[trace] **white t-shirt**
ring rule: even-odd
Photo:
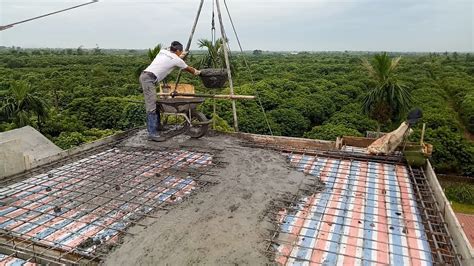
[[[155,58],[152,62],[144,71],[150,72],[154,74],[157,78],[156,83],[162,80],[176,67],[183,69],[187,68],[188,66],[181,58],[174,53],[164,49],[162,49]]]

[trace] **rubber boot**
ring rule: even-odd
[[[152,141],[156,141],[159,142],[164,141],[167,139],[165,138],[158,136],[157,127],[158,120],[156,112],[149,112],[151,113],[147,113],[147,123],[148,139]]]
[[[157,116],[157,127],[158,135],[160,131],[165,131],[165,130],[162,124],[161,123],[160,118],[161,120],[160,116],[160,112],[159,114],[158,108],[156,112]]]

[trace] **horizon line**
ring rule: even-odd
[[[434,51],[424,50],[417,51],[411,50],[402,51],[398,50],[271,50],[253,49],[248,50],[244,50],[244,52],[252,52],[258,50],[265,52],[281,52],[279,53],[288,52],[333,52],[378,52],[401,53],[447,53],[445,52],[452,53],[456,52],[459,53],[474,53],[474,50],[444,50],[442,51],[438,50]],[[13,49],[13,47],[23,49],[32,49],[30,50],[38,49],[36,50],[45,49],[62,49],[60,50],[69,49],[76,49],[80,48],[86,50],[92,50],[97,47],[83,47],[82,45],[77,47],[30,47],[12,46],[8,46],[0,45],[0,49]],[[97,46],[100,50],[147,50],[151,48],[104,48]],[[204,50],[190,49],[190,51],[206,51]],[[239,51],[234,51],[230,50],[233,52],[241,52]]]

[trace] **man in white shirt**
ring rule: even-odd
[[[152,62],[141,74],[139,79],[145,98],[145,106],[147,114],[147,128],[149,140],[158,141],[163,141],[166,139],[160,138],[157,130],[159,121],[159,111],[156,110],[156,102],[157,98],[155,85],[164,79],[176,67],[195,75],[200,75],[200,71],[187,65],[182,59],[186,56],[186,52],[183,52],[183,45],[176,41],[171,43],[169,50],[163,49],[161,50]]]

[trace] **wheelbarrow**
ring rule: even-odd
[[[157,100],[157,109],[160,110],[161,116],[160,135],[166,138],[170,138],[182,134],[186,134],[193,138],[199,138],[205,135],[208,131],[209,124],[211,123],[204,114],[196,109],[198,106],[204,102],[205,98],[189,97],[172,97],[170,98],[162,98]],[[194,92],[194,88],[192,85],[184,84],[180,84],[176,90],[178,93],[187,92]],[[167,88],[160,88],[161,91],[167,91]]]

